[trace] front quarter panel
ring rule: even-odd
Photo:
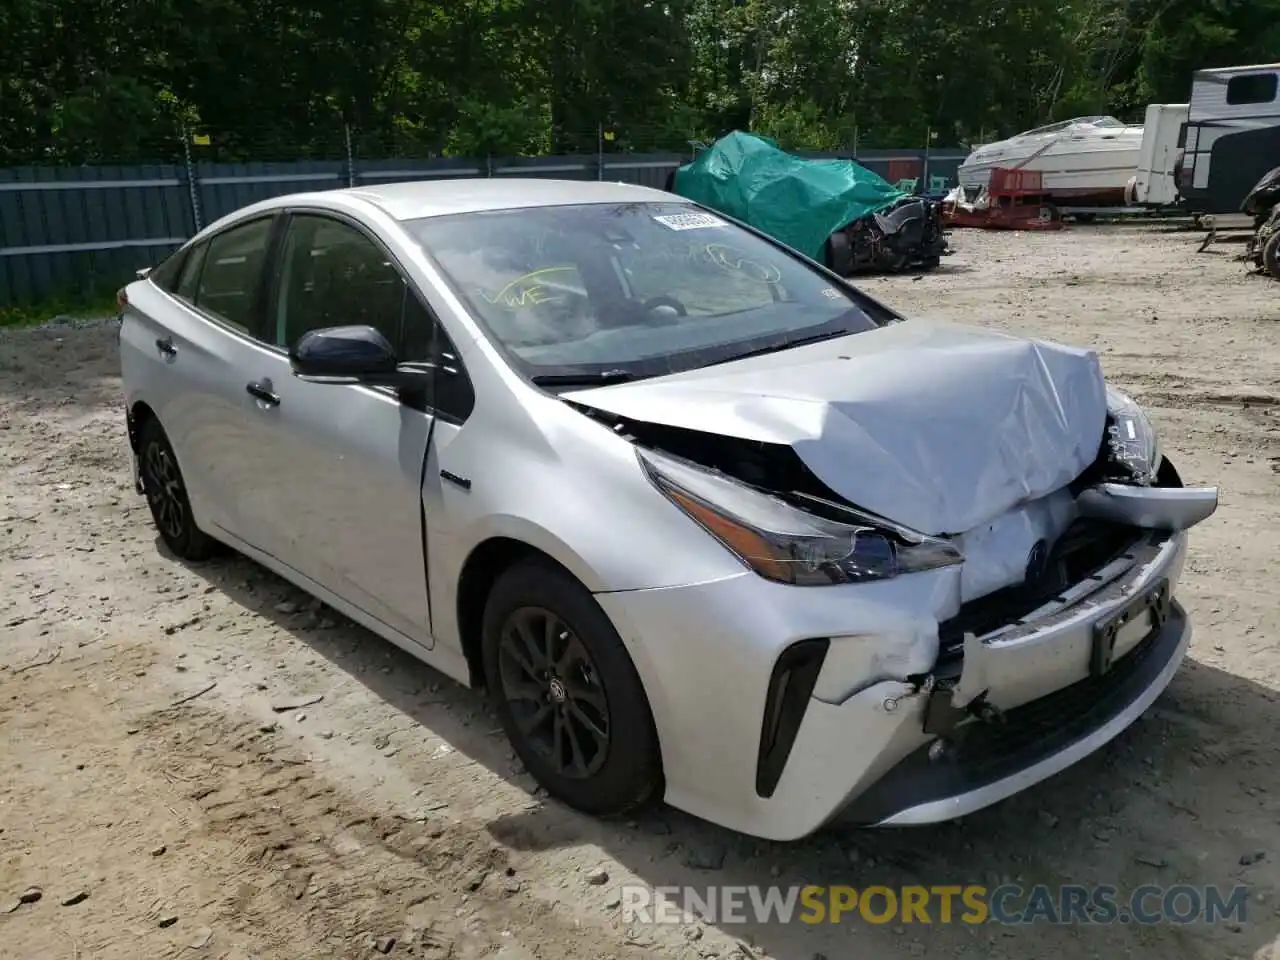
[[[644,474],[632,444],[557,399],[522,384],[509,384],[498,372],[472,369],[478,403],[462,429],[438,432],[426,470],[424,493],[430,541],[433,629],[438,639],[457,642],[457,583],[468,558],[477,547],[493,538],[511,538],[551,556],[594,593],[645,589],[717,580],[743,574],[743,565],[655,489]]]
[[[529,407],[507,412],[478,403],[475,416],[448,446],[437,450],[440,468],[472,479],[471,489],[464,491],[449,483],[441,491],[447,516],[455,517],[470,544],[501,536],[524,540],[561,562],[594,593],[690,584],[742,574],[742,564],[655,489],[642,471],[633,445],[554,398],[532,394]]]

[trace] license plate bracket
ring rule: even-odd
[[[1115,644],[1120,631],[1135,619],[1145,613],[1150,615],[1151,632],[1148,636],[1162,628],[1168,616],[1171,598],[1168,579],[1163,579],[1132,599],[1112,615],[1094,625],[1090,667],[1091,676],[1099,676],[1111,670],[1115,657]]]

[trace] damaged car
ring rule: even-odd
[[[1253,218],[1253,233],[1248,239],[1242,259],[1253,264],[1256,271],[1265,273],[1276,279],[1280,279],[1280,166],[1265,174],[1242,201],[1241,211]]]
[[[164,545],[194,563],[222,545],[243,553],[461,684],[485,689],[521,762],[550,794],[580,811],[613,816],[657,800],[758,838],[798,839],[837,819],[865,825],[928,824],[964,815],[1026,789],[1096,750],[1132,723],[1164,690],[1185,654],[1192,629],[1175,596],[1191,528],[1216,510],[1217,489],[1185,486],[1142,408],[1105,382],[1096,353],[940,322],[907,319],[770,237],[668,193],[622,184],[488,179],[390,185],[276,197],[215,222],[122,292],[121,357],[129,454]]]
[[[868,272],[897,272],[909,269],[933,269],[950,251],[940,202],[904,192],[852,159],[809,159],[787,153],[767,137],[736,131],[721,138],[671,175],[667,190],[743,222],[788,245],[845,277]]]

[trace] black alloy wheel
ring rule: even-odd
[[[142,428],[139,444],[140,469],[144,491],[157,529],[166,545],[180,558],[192,561],[204,560],[212,553],[213,543],[195,523],[184,481],[171,445],[158,421],[153,418],[146,421]]]
[[[544,756],[558,775],[580,781],[596,773],[608,758],[610,723],[607,699],[593,661],[580,640],[557,615],[539,607],[522,607],[510,612],[504,625],[499,646],[499,667],[503,694],[519,729],[539,755]]]
[[[590,592],[563,569],[546,559],[531,559],[512,566],[497,577],[487,598],[482,625],[483,661],[487,692],[518,757],[534,778],[551,795],[579,811],[599,816],[619,815],[637,809],[660,795],[663,782],[657,733],[641,679],[615,627]]]

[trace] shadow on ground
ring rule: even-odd
[[[626,822],[592,820],[545,798],[526,812],[497,818],[488,827],[497,841],[515,850],[538,851],[564,845],[597,844],[648,888],[691,885],[705,898],[708,887],[835,885],[867,886],[1016,885],[1027,891],[1035,884],[1113,885],[1120,905],[1140,885],[1217,885],[1225,895],[1242,883],[1251,889],[1243,924],[1232,919],[1211,924],[1009,925],[943,923],[935,905],[929,923],[871,922],[854,914],[837,923],[731,922],[712,916],[697,926],[717,926],[748,945],[744,954],[791,960],[940,956],[972,958],[1177,957],[1267,957],[1278,932],[1274,857],[1280,857],[1280,797],[1253,785],[1250,771],[1272,768],[1277,756],[1271,737],[1280,722],[1276,692],[1189,659],[1169,690],[1136,725],[1093,756],[1025,793],[957,822],[926,828],[871,831],[832,827],[796,844],[772,843],[735,834],[662,806]],[[325,611],[334,627],[316,627],[317,614],[280,614],[274,605],[290,586],[252,561],[230,555],[190,568],[248,610],[275,622],[433,736],[440,737],[496,775],[532,791],[532,783],[515,769],[505,740],[491,735],[495,722],[473,722],[489,712],[483,694],[462,687],[343,617]],[[1219,805],[1228,781],[1226,808],[1205,807],[1205,787],[1212,781]],[[643,923],[629,930],[629,943],[646,944]],[[1005,903],[1016,912],[1026,901],[1016,894]]]

